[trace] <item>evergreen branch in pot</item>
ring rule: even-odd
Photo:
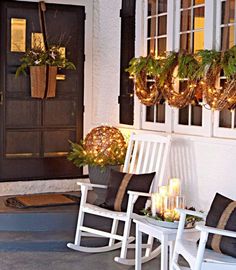
[[[72,161],[75,166],[80,167],[87,165],[92,166],[99,166],[102,170],[108,165],[123,165],[127,148],[127,144],[121,132],[117,128],[108,126],[99,126],[99,127],[92,129],[80,143],[76,143],[69,141],[71,145],[71,149],[68,155],[68,160]]]

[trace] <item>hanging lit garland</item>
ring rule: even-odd
[[[198,70],[199,66],[198,62],[193,55],[184,53],[180,53],[172,52],[165,58],[164,62],[160,76],[160,80],[162,88],[162,92],[164,97],[170,106],[175,107],[180,109],[190,104],[195,104],[197,99],[196,95],[197,91],[198,81],[196,78],[196,70]],[[181,80],[186,82],[186,88],[182,91],[177,91],[173,88],[175,88],[174,83],[178,77],[181,83]]]
[[[202,50],[195,54],[180,53],[172,52],[168,53],[166,57],[159,58],[155,58],[151,55],[144,57],[135,58],[130,61],[130,66],[127,70],[134,81],[136,93],[142,104],[149,106],[159,103],[164,98],[169,105],[178,108],[182,108],[190,104],[194,105],[203,104],[214,110],[233,109],[236,107],[236,45],[230,49],[223,52],[218,52],[214,50]],[[186,85],[184,89],[180,91],[175,90],[175,84],[177,77],[180,81],[184,81]],[[222,71],[226,81],[223,87],[218,87],[219,83],[219,77]],[[151,78],[151,84],[149,81]]]
[[[162,98],[161,92],[158,81],[159,79],[160,62],[151,54],[146,57],[134,58],[130,61],[130,66],[127,70],[130,74],[130,76],[134,81],[135,92],[137,96],[141,103],[147,106],[151,106],[155,104],[159,103]]]
[[[212,50],[204,50],[197,52],[201,59],[201,69],[199,69],[199,73],[203,78],[201,82],[204,100],[209,107],[214,110],[233,109],[236,105],[236,46],[235,46],[228,50],[223,53]],[[226,81],[223,87],[219,86],[220,82],[220,75],[222,71]]]

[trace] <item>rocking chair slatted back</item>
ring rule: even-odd
[[[133,173],[138,174],[156,172],[156,175],[152,187],[152,192],[156,191],[158,184],[161,185],[163,180],[166,163],[170,147],[170,136],[165,137],[156,135],[148,134],[131,134],[131,135],[128,147],[125,161],[123,171],[127,173]]]

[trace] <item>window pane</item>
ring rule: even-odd
[[[232,47],[233,45],[234,47],[235,41],[234,30],[234,26],[229,26],[231,27],[223,27],[221,30],[221,48],[227,49]]]
[[[191,6],[191,0],[182,0],[181,3],[181,8],[187,8]]]
[[[194,23],[193,28],[194,29],[203,29],[204,27],[204,7],[199,7],[201,8],[195,8],[193,14],[194,18],[193,25]]]
[[[158,36],[162,35],[166,35],[166,34],[167,29],[166,31],[167,26],[166,28],[167,24],[167,16],[160,16],[158,19]]]
[[[235,0],[229,0],[229,3],[227,11],[226,8],[226,2],[222,2],[222,13],[221,24],[225,24],[234,23],[235,19]]]
[[[156,40],[155,39],[151,39],[147,41],[147,54],[151,52],[154,53],[156,50]]]
[[[189,30],[191,30],[191,10],[184,10],[182,11],[181,12],[181,30],[179,31],[184,32],[185,32]]]
[[[156,18],[151,18],[149,19],[148,20],[148,28],[147,37],[155,37],[156,35]]]
[[[201,126],[202,124],[202,107],[199,105],[195,105],[197,106],[191,106],[191,125],[197,126]]]
[[[184,108],[179,110],[179,124],[184,125],[188,125],[189,110],[188,106]]]
[[[236,110],[234,110],[234,128],[236,128]]]
[[[158,14],[167,12],[167,0],[159,0],[158,3]]]
[[[148,16],[155,15],[156,15],[156,2],[158,1],[154,0],[148,0]]]
[[[190,34],[181,34],[180,37],[180,48],[187,51],[187,52],[191,52],[191,46],[190,42],[191,38]]]
[[[202,32],[194,32],[193,35],[193,49],[195,53],[196,51],[204,49],[204,32],[200,31]]]
[[[147,106],[146,109],[146,121],[149,122],[154,122],[154,106]]]
[[[232,116],[230,111],[226,109],[224,111],[223,109],[220,113],[220,121],[219,126],[222,127],[227,128],[231,128],[231,118]]]
[[[205,0],[194,0],[193,3],[195,5],[205,4]]]
[[[166,38],[161,38],[159,39],[158,40],[158,55],[159,55],[165,52],[166,50]]]
[[[160,105],[156,105],[156,121],[159,123],[165,123],[165,105],[163,104],[158,104]]]

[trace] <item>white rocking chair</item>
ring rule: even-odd
[[[125,212],[118,212],[109,210],[90,204],[86,202],[88,190],[92,187],[101,188],[107,188],[107,186],[81,183],[77,183],[81,186],[81,192],[82,192],[76,232],[74,243],[68,243],[67,246],[72,249],[84,252],[104,252],[116,249],[121,248],[120,257],[115,257],[115,261],[127,265],[134,265],[136,260],[127,258],[127,248],[135,248],[135,244],[130,244],[135,238],[130,236],[130,230],[132,219],[136,214],[133,213],[133,208],[138,196],[147,196],[147,193],[133,192],[129,192],[129,197],[127,211]],[[170,136],[166,137],[152,134],[131,134],[124,165],[123,172],[128,173],[141,174],[145,173],[156,172],[150,191],[156,191],[164,176],[164,172],[170,145]],[[88,227],[83,225],[85,212],[91,214],[108,218],[113,219],[110,233]],[[85,236],[83,235],[93,237],[104,237],[109,239],[108,245],[101,247],[89,247],[81,246],[81,236]],[[160,248],[152,249],[153,238],[149,237],[148,243],[142,247],[147,249],[142,261],[144,262],[148,261],[160,254]],[[119,235],[117,232],[119,220],[124,222],[124,228],[123,235]]]
[[[215,251],[205,248],[209,233],[211,233],[236,238],[236,232],[224,230],[202,225],[197,225],[196,229],[200,231],[200,240],[199,245],[194,241],[184,239],[183,234],[184,227],[185,223],[186,215],[192,215],[203,218],[205,221],[206,215],[202,213],[183,209],[178,209],[181,214],[173,256],[172,263],[172,270],[228,270],[236,270],[236,258],[215,252]],[[179,255],[182,255],[189,265],[189,267],[184,267],[179,265],[178,260]]]

